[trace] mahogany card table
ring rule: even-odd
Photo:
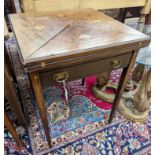
[[[45,132],[49,146],[51,146],[51,140],[48,127],[48,122],[46,114],[46,109],[42,92],[43,89],[58,81],[66,80],[68,81],[86,77],[87,76],[109,71],[120,68],[123,68],[123,72],[119,83],[116,96],[113,105],[109,119],[109,124],[112,120],[118,105],[129,75],[131,70],[133,67],[138,52],[140,48],[149,45],[150,39],[148,36],[121,23],[106,15],[92,9],[82,9],[73,11],[70,10],[66,11],[52,12],[36,13],[38,12],[27,13],[11,14],[9,17],[13,32],[17,40],[19,56],[24,69],[29,75],[35,96],[37,105],[39,109]]]

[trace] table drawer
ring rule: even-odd
[[[63,78],[63,75],[65,79],[66,77],[68,82],[69,81],[79,79],[88,76],[101,73],[103,72],[110,71],[116,69],[125,67],[129,64],[132,53],[127,53],[129,54],[124,54],[119,56],[108,58],[107,59],[90,62],[68,67],[60,69],[54,70],[51,69],[50,71],[42,72],[40,74],[41,81],[43,88],[49,87],[50,86],[57,81],[55,79],[56,77],[64,79]]]

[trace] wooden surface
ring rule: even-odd
[[[119,48],[114,52],[118,52],[122,45],[127,46],[131,49],[136,46],[139,47],[139,44],[144,47],[149,41],[149,37],[117,21],[106,15],[100,13],[92,9],[82,9],[84,10],[72,11],[52,12],[48,13],[16,14],[10,15],[10,19],[14,33],[18,42],[19,48],[19,52],[21,59],[22,63],[29,68],[35,67],[39,65],[40,67],[46,65],[41,65],[41,62],[49,63],[62,60],[64,61],[68,61],[74,57],[78,58],[79,57],[97,53],[99,54],[103,53],[110,48]],[[98,51],[103,48],[105,50]],[[34,64],[38,62],[40,64]]]
[[[129,67],[124,68],[121,76],[117,90],[117,91],[114,101],[113,105],[110,115],[108,122],[109,120],[109,123],[111,123],[117,109],[119,102],[124,90],[130,74],[133,67],[135,63],[136,58],[138,53],[138,50],[134,50],[136,51],[133,51],[132,58],[131,56],[130,62],[128,66]]]
[[[86,8],[93,8],[98,10],[101,9],[106,9],[123,8],[130,7],[143,6],[145,5],[147,0],[109,0],[111,1],[103,0],[22,0],[22,3],[24,11],[27,12],[33,11],[35,12],[40,11],[38,12],[51,11],[55,11],[71,9],[73,10],[77,9]]]
[[[8,39],[9,35],[9,33],[5,19],[4,20],[4,38],[5,40]]]
[[[142,11],[143,12],[141,13],[146,15],[150,13],[151,7],[151,0],[146,0],[145,5]]]
[[[40,82],[40,78],[38,73],[31,73],[30,75],[29,73],[31,81],[35,96],[37,106],[38,106],[40,114],[44,129],[47,140],[49,147],[51,147],[51,138],[48,126],[48,122],[46,112],[46,110],[43,97],[41,84]]]
[[[26,125],[25,119],[22,111],[21,108],[19,101],[16,95],[15,90],[13,87],[12,82],[10,78],[10,75],[8,67],[6,63],[5,62],[4,71],[4,93],[7,100],[13,109],[15,114],[16,114],[17,117],[21,124],[25,127]]]
[[[150,13],[146,16],[145,25],[150,25],[151,23],[151,10]]]
[[[98,74],[103,72],[110,71],[115,70],[113,69],[123,68],[127,66],[128,66],[132,53],[131,55],[131,51],[130,53],[121,55],[120,56],[108,58],[104,60],[100,60],[87,63],[74,66],[64,68],[60,69],[55,69],[57,70],[52,69],[49,71],[41,72],[40,75],[41,82],[43,89],[50,87],[51,85],[56,83],[56,81],[54,79],[54,75],[58,73],[67,72],[69,76],[67,81],[70,81],[82,78],[89,76]],[[112,61],[114,60],[121,60],[122,64],[116,68],[112,65]],[[101,67],[96,67],[96,66],[100,66]]]
[[[10,58],[7,51],[5,43],[4,44],[4,58],[5,64],[7,67],[8,72],[9,76],[13,79],[14,82],[17,82],[15,74],[13,69],[12,64],[10,60]]]
[[[13,123],[12,122],[8,116],[6,112],[4,112],[4,122],[5,128],[6,126],[12,136],[17,145],[17,146],[21,148],[21,146],[22,146],[17,133],[14,127],[13,128]]]
[[[5,19],[4,20],[4,36],[8,36],[8,32],[9,34],[7,26]]]
[[[136,7],[143,8],[141,12],[138,29],[139,29],[142,33],[144,28],[145,16],[150,13],[151,7],[151,0],[109,0],[111,1],[103,0],[58,0],[21,0],[21,4],[24,11],[25,12],[37,12],[54,11],[58,11],[71,9],[74,10],[85,8],[92,8],[98,10],[115,9],[134,8]]]

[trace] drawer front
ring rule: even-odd
[[[109,71],[120,68],[124,68],[125,67],[129,64],[132,53],[128,53],[130,54],[125,54],[118,56],[110,58],[105,59],[103,60],[95,61],[78,65],[73,66],[65,68],[43,72],[40,73],[40,76],[43,89],[48,87],[55,83],[56,83],[56,77],[64,78],[68,81],[74,80],[86,77],[87,76],[98,74],[104,72]]]

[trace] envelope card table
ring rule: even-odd
[[[109,119],[109,123],[111,122],[117,108],[120,98],[122,94],[129,75],[134,63],[139,49],[148,45],[150,41],[149,37],[131,28],[126,25],[121,23],[106,15],[92,9],[83,9],[72,11],[47,12],[41,13],[36,12],[28,13],[12,14],[9,16],[13,32],[16,38],[19,50],[18,51],[24,70],[29,74],[36,100],[37,105],[39,109],[45,132],[49,146],[51,146],[51,138],[49,133],[47,116],[46,115],[46,109],[42,92],[43,89],[58,81],[66,80],[68,81],[86,77],[87,76],[109,71],[120,68],[123,68],[123,72],[118,87],[117,92]]]

